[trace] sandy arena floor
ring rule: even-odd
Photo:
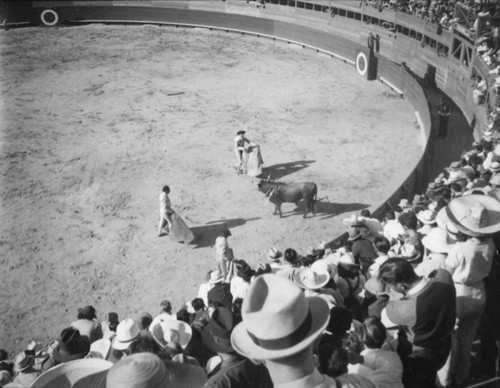
[[[353,68],[338,61],[292,45],[257,38],[211,31],[134,26],[127,27],[97,25],[74,28],[46,29],[32,28],[0,32],[1,84],[1,183],[0,274],[0,347],[15,352],[32,338],[53,339],[76,317],[77,308],[92,303],[103,320],[108,311],[117,311],[121,319],[145,311],[156,314],[160,300],[170,298],[176,310],[196,295],[197,288],[214,264],[214,239],[223,226],[234,232],[229,241],[237,256],[254,264],[263,259],[271,246],[296,248],[299,253],[322,240],[330,241],[345,230],[340,220],[366,207],[376,206],[396,189],[416,164],[421,150],[419,131],[415,127],[413,110],[406,101],[395,98],[381,83],[364,81]],[[315,181],[319,187],[318,216],[304,220],[291,203],[283,205],[284,217],[272,216],[272,207],[256,189],[257,180],[234,173],[233,137],[240,128],[246,130],[248,138],[261,145],[267,174],[288,182]],[[172,203],[198,237],[189,247],[157,236],[158,196],[163,184],[170,184]]]

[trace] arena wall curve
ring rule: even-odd
[[[413,171],[390,198],[382,200],[370,210],[376,216],[381,216],[388,207],[394,207],[401,197],[410,197],[417,192],[421,192],[430,179],[429,173],[433,152],[430,136],[432,124],[428,103],[424,91],[414,75],[434,83],[458,105],[478,136],[482,133],[482,125],[486,120],[486,110],[473,102],[470,78],[472,71],[487,75],[487,69],[471,55],[471,43],[459,34],[446,31],[438,32],[435,25],[427,25],[421,19],[388,11],[380,12],[368,8],[360,10],[358,2],[335,0],[300,2],[289,0],[266,0],[265,5],[258,2],[195,0],[146,0],[142,1],[41,1],[25,2],[24,17],[30,19],[27,24],[47,25],[89,23],[132,23],[211,28],[281,40],[331,55],[336,60],[340,60],[355,66],[357,53],[367,53],[366,39],[369,30],[381,36],[380,51],[376,54],[378,78],[402,97],[408,100],[415,110],[416,121],[422,134],[423,143],[422,156]],[[25,22],[9,7],[3,9],[4,25],[21,25]],[[379,82],[364,79],[360,77],[360,86],[365,82]],[[429,71],[433,77],[429,80]]]

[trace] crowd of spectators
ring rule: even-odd
[[[474,339],[480,338],[479,364],[485,377],[494,377],[499,371],[498,350],[500,305],[496,301],[500,291],[500,144],[491,130],[429,184],[426,192],[400,201],[397,208],[386,213],[383,220],[373,219],[367,209],[344,219],[346,236],[334,244],[321,243],[298,252],[291,247],[282,250],[272,247],[255,268],[239,257],[237,247],[229,248],[230,231],[222,230],[216,244],[217,258],[195,298],[175,311],[168,300],[161,301],[158,312],[147,312],[135,317],[109,312],[101,322],[94,306],[79,307],[74,322],[70,318],[58,338],[46,346],[32,340],[20,354],[12,355],[0,349],[0,386],[9,387],[334,387],[432,387],[437,382],[444,387],[460,386],[468,379],[471,368],[471,349]]]

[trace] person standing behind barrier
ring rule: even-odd
[[[215,243],[216,251],[216,258],[217,268],[220,272],[224,279],[225,279],[229,271],[231,262],[234,258],[233,251],[228,245],[227,238],[232,235],[229,229],[224,229],[216,239]]]
[[[451,109],[450,107],[442,97],[440,101],[438,108],[439,122],[439,127],[438,138],[443,139],[445,139],[447,135],[447,131],[449,118],[451,114]]]
[[[250,140],[245,137],[245,131],[241,130],[237,132],[237,135],[234,140],[235,151],[238,163],[235,165],[236,171],[240,174],[245,172],[246,162],[245,143],[251,144]]]
[[[160,237],[169,234],[172,228],[172,217],[173,211],[171,207],[171,203],[168,195],[170,192],[169,186],[165,185],[162,190],[161,194],[159,195],[160,207],[160,219],[158,229],[158,236]],[[167,224],[168,226],[168,231],[164,229]]]

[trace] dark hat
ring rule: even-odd
[[[85,337],[81,337],[79,330],[72,327],[64,329],[61,333],[58,346],[53,351],[53,356],[56,363],[61,363],[84,358],[89,353],[90,347],[90,341]]]
[[[350,329],[353,319],[353,313],[349,310],[343,307],[335,306],[330,311],[330,320],[328,324],[327,329],[331,334],[336,335],[342,337],[346,336],[347,331]]]
[[[88,319],[91,320],[97,318],[96,313],[96,311],[94,307],[90,305],[88,305],[86,306],[78,309],[78,316],[79,316],[84,319]]]
[[[115,312],[111,312],[109,313],[108,314],[108,321],[113,324],[118,324],[119,322],[118,318],[118,314]]]
[[[205,346],[216,353],[230,353],[234,352],[231,342],[230,337],[236,322],[235,321],[233,313],[227,308],[219,307],[214,310],[209,323],[202,332],[202,340]]]
[[[243,134],[247,133],[243,130],[241,130],[237,132],[237,135]]]

